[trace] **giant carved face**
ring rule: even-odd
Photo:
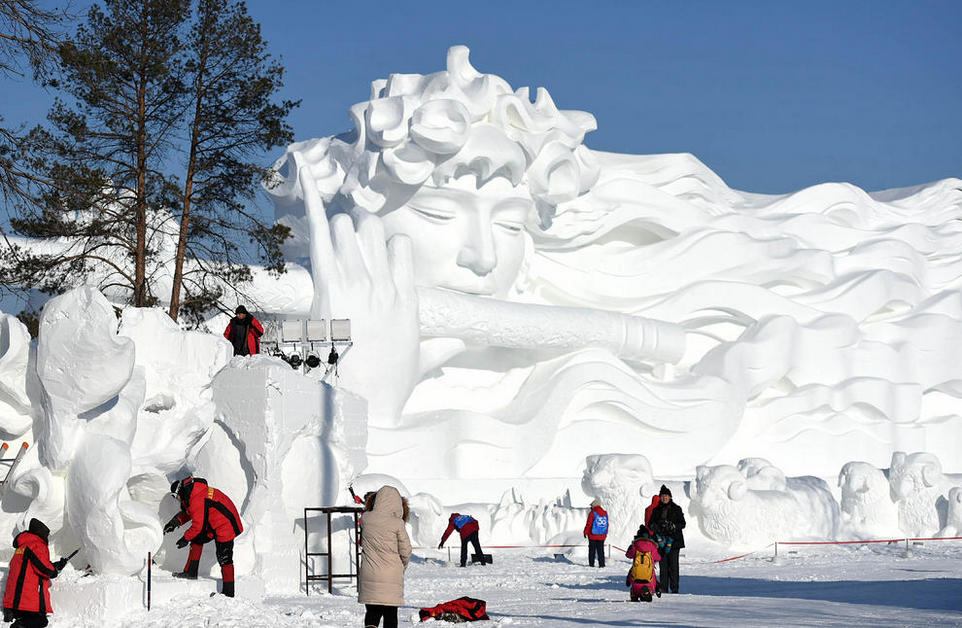
[[[476,175],[468,174],[451,180],[441,187],[425,184],[403,206],[382,216],[387,237],[401,232],[409,236],[413,242],[416,284],[423,286],[436,287],[485,296],[505,297],[517,277],[524,255],[526,234],[523,227],[534,207],[525,184],[514,186],[506,178],[496,177],[477,187]]]

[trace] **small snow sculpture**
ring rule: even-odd
[[[697,519],[701,530],[710,539],[731,546],[757,546],[779,540],[815,538],[820,539],[834,539],[839,521],[838,506],[824,481],[813,477],[787,478],[783,489],[753,489],[749,487],[749,481],[739,469],[730,465],[699,466],[690,511]]]
[[[881,470],[866,462],[854,461],[845,464],[839,473],[838,484],[841,490],[841,509],[844,523],[855,536],[866,538],[885,536],[898,533],[898,508],[891,498],[888,480]]]
[[[630,540],[635,531],[644,521],[644,511],[650,502],[643,499],[643,495],[652,495],[657,491],[651,465],[645,456],[637,454],[606,454],[588,456],[582,480],[582,489],[589,497],[598,499],[609,514],[609,536],[620,541]]]
[[[949,490],[948,497],[947,519],[946,524],[936,535],[938,537],[957,537],[962,536],[962,487],[957,486]]]
[[[962,483],[962,475],[948,475],[943,473],[940,461],[934,454],[923,452],[908,454],[898,451],[893,453],[889,476],[889,480],[892,499],[898,504],[899,526],[903,533],[915,537],[932,536],[946,524],[945,498],[952,487]]]

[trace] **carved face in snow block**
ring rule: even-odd
[[[425,184],[401,207],[382,216],[387,238],[401,232],[412,239],[414,258],[414,277],[418,285],[443,288],[459,292],[504,298],[517,277],[526,249],[524,228],[533,213],[533,204],[526,185],[513,186],[506,178],[497,177],[482,184],[474,174],[468,174],[450,181],[443,187]]]

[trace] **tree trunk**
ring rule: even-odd
[[[169,316],[176,322],[179,314],[181,290],[183,281],[183,269],[185,260],[191,209],[194,180],[197,158],[203,102],[205,95],[204,85],[206,64],[208,60],[208,39],[204,37],[197,72],[195,87],[195,112],[191,132],[191,138],[188,164],[185,179],[183,202],[176,252],[169,311]],[[207,32],[206,28],[202,30],[203,34]]]

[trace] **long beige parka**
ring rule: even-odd
[[[403,606],[403,584],[404,572],[409,562],[412,549],[402,516],[401,496],[396,488],[384,485],[376,494],[373,510],[363,514],[361,521],[363,544],[362,548],[363,554],[359,575],[358,598],[359,603],[392,606]]]

